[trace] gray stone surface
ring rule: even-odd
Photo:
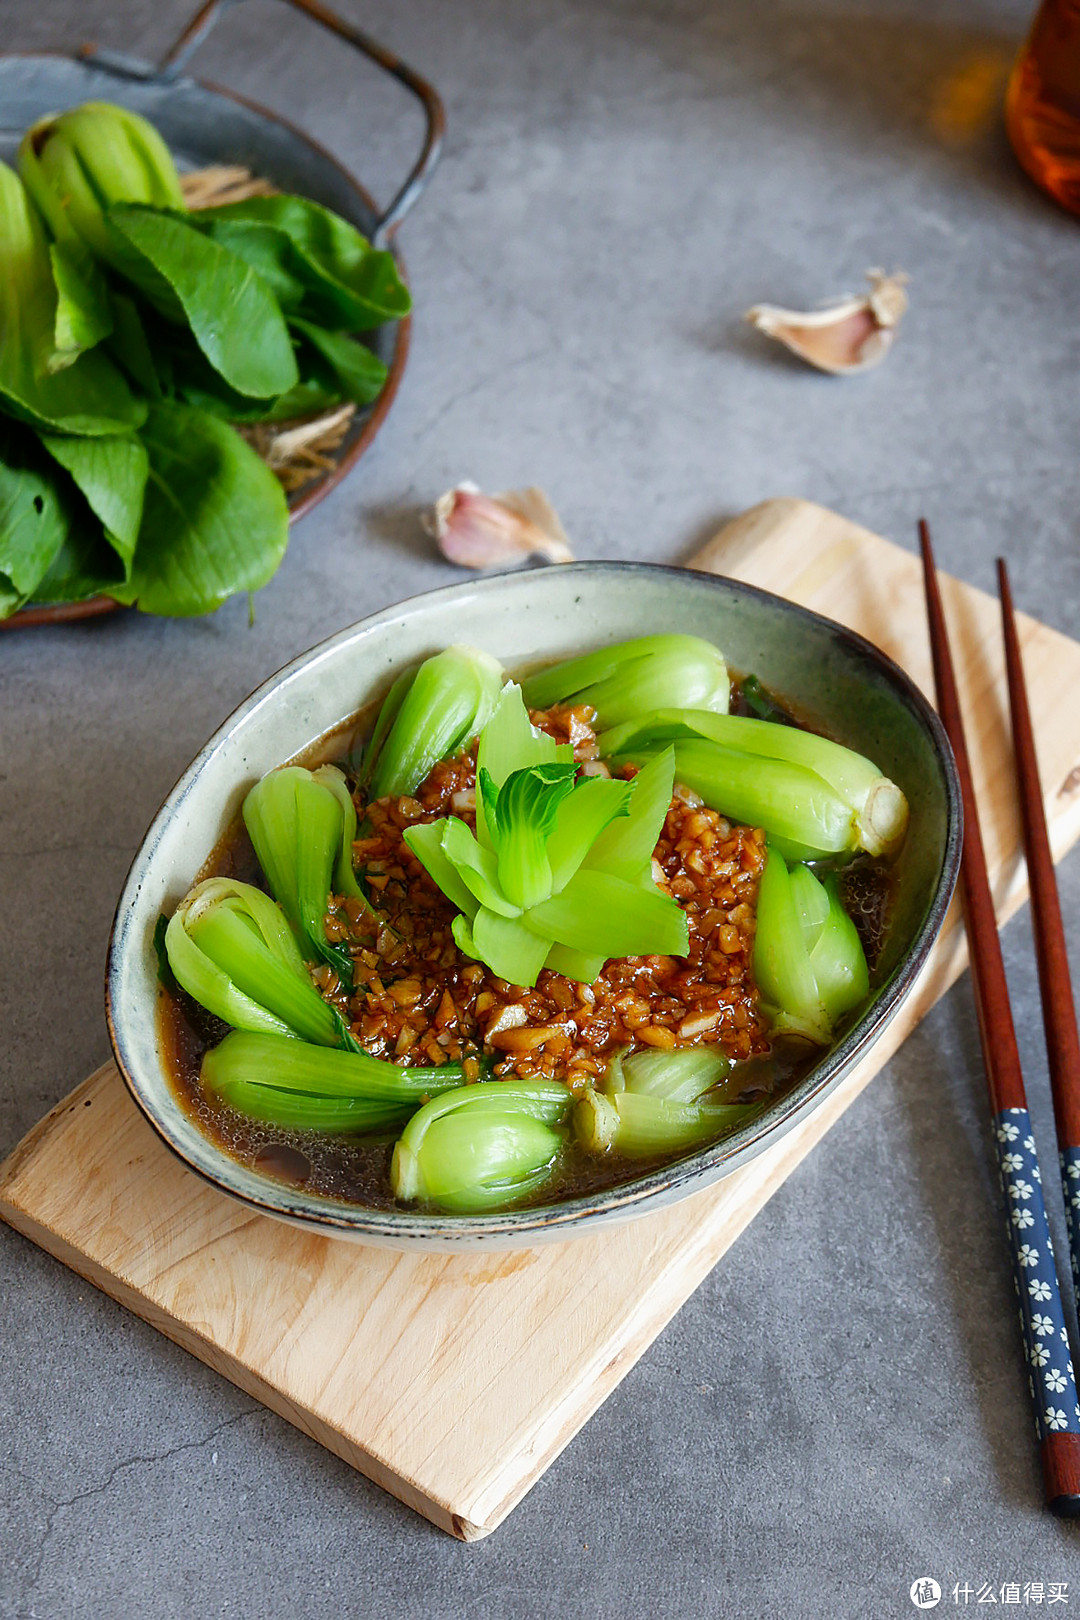
[[[1023,31],[1025,6],[1008,0],[756,0],[592,0],[340,1],[435,80],[447,98],[450,132],[441,172],[402,236],[417,299],[414,351],[400,399],[370,458],[300,530],[250,629],[242,601],[199,623],[116,620],[0,640],[3,1059],[0,1152],[107,1055],[100,982],[111,911],[127,864],[161,796],[226,711],[286,658],[366,612],[454,577],[419,533],[415,508],[467,474],[492,488],[536,480],[550,490],[581,555],[679,560],[731,513],[774,493],[810,495],[910,545],[917,515],[932,518],[943,565],[986,586],[997,549],[1011,555],[1022,605],[1075,632],[1080,589],[1077,350],[1080,327],[1080,228],[1024,182],[995,123],[943,134],[944,91],[991,80]],[[0,1614],[13,1617],[379,1616],[409,1620],[907,1615],[915,1576],[953,1583],[1071,1580],[1070,1604],[1080,1606],[1079,1531],[1044,1513],[987,1140],[974,1022],[967,984],[956,988],[781,1192],[499,1533],[469,1549],[451,1542],[5,1228],[0,1293]],[[388,195],[416,133],[408,107],[278,9],[260,4],[228,18],[203,69],[292,113]],[[912,273],[912,312],[887,366],[850,384],[815,376],[755,339],[738,317],[756,299],[816,302],[880,262]],[[148,55],[166,43],[188,9],[181,0],[4,0],[3,45],[26,49],[88,37]],[[1033,1093],[1046,1084],[1027,921],[1006,930],[1006,956]],[[1062,867],[1065,912],[1079,947],[1080,857]],[[1044,1157],[1052,1164],[1047,1106],[1039,1102]]]

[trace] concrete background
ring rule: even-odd
[[[909,546],[918,514],[932,519],[942,565],[987,587],[999,548],[1012,558],[1021,606],[1074,633],[1080,592],[1077,345],[1080,332],[1080,226],[1032,189],[1013,163],[993,108],[1027,8],[1010,0],[714,0],[518,0],[340,0],[341,6],[433,78],[447,98],[450,132],[441,171],[402,235],[417,303],[414,349],[400,398],[369,459],[299,530],[249,629],[244,601],[201,623],[117,619],[0,639],[0,956],[4,1017],[0,1152],[107,1055],[100,985],[109,921],[126,867],[157,804],[199,745],[248,690],[293,654],[370,610],[455,577],[418,530],[416,508],[465,475],[494,488],[535,481],[549,489],[581,556],[680,560],[731,513],[772,494],[809,495]],[[1069,1602],[1080,1607],[1080,1531],[1044,1513],[992,1173],[970,990],[957,987],[767,1209],[534,1491],[490,1540],[467,1549],[448,1540],[7,1229],[0,1230],[0,1611],[5,1617],[380,1616],[405,1620],[906,1615],[916,1576],[953,1583],[1071,1580]],[[288,112],[388,196],[417,135],[410,107],[278,9],[259,3],[227,19],[199,68]],[[813,375],[743,328],[740,313],[758,299],[807,305],[851,286],[875,263],[910,271],[912,309],[889,363],[850,383]],[[186,17],[182,0],[3,0],[5,48],[100,42],[152,56]],[[1042,1099],[1044,1068],[1027,920],[1004,936],[1031,1091]],[[1067,919],[1078,921],[1080,856],[1061,869]],[[1052,1163],[1047,1107],[1039,1105],[1044,1162]]]

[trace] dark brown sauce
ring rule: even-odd
[[[357,1137],[288,1130],[243,1116],[206,1097],[198,1078],[204,1053],[223,1039],[229,1028],[176,986],[160,989],[158,1007],[159,1029],[175,1092],[186,1112],[215,1144],[238,1162],[287,1185],[348,1204],[379,1210],[400,1208],[391,1190],[388,1172],[396,1135]],[[551,1181],[515,1208],[559,1202],[629,1182],[664,1164],[665,1158],[627,1160],[614,1155],[598,1158],[570,1140]],[[785,1095],[819,1060],[822,1053],[799,1042],[777,1041],[770,1056],[741,1062],[711,1097],[718,1101],[759,1103]],[[886,932],[891,892],[890,870],[883,862],[861,859],[848,866],[841,879],[843,895],[867,954],[872,977]],[[222,875],[268,889],[245,827],[238,814],[199,872],[199,879]],[[291,762],[312,766],[346,758],[353,740],[365,734],[378,706],[372,703],[343,727],[317,740]],[[731,712],[749,713],[735,687]]]

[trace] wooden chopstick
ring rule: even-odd
[[[1033,924],[1044,1024],[1066,1212],[1074,1288],[1080,1299],[1080,1041],[1058,890],[1045,815],[1020,645],[1007,566],[1000,557],[997,561],[1015,762],[1032,904]]]
[[[964,828],[961,884],[981,1042],[991,1104],[993,1130],[1007,1218],[1007,1230],[1048,1507],[1060,1516],[1080,1516],[1080,1409],[1032,1131],[985,858],[957,688],[928,526],[920,519],[919,528],[938,710],[955,755],[963,802]]]

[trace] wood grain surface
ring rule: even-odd
[[[0,1169],[0,1214],[19,1230],[445,1530],[468,1541],[494,1529],[624,1375],[775,1190],[854,1099],[965,965],[964,942],[954,914],[909,999],[871,1053],[821,1106],[768,1152],[714,1188],[665,1211],[600,1234],[537,1250],[477,1257],[398,1254],[305,1233],[251,1212],[205,1185],[173,1159],[138,1113],[112,1064],[83,1083],[35,1128]],[[766,501],[726,527],[693,563],[777,591],[866,634],[931,690],[918,559],[832,513],[796,499]],[[946,578],[943,582],[999,920],[1011,914],[1027,894],[1015,807],[998,613],[991,597]],[[1022,616],[1019,623],[1034,713],[1052,844],[1058,858],[1080,832],[1080,645]]]

